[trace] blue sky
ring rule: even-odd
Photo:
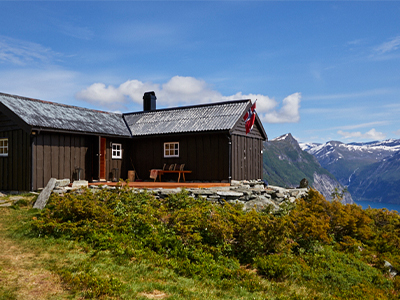
[[[339,140],[344,142],[377,140],[400,137],[400,1],[381,2],[277,1],[124,1],[120,2],[96,1],[43,1],[38,2],[0,1],[0,92],[97,109],[124,112],[138,111],[142,109],[142,96],[145,91],[155,90],[158,108],[239,99],[257,99],[257,112],[270,139],[289,132],[301,142],[325,142],[331,140]]]

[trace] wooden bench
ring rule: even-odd
[[[164,164],[164,166],[162,170],[160,169],[156,169],[150,170],[150,178],[153,178],[155,182],[158,176],[160,183],[161,181],[161,176],[165,174],[173,173],[177,173],[178,175],[178,182],[180,182],[181,174],[185,183],[186,182],[185,178],[185,174],[190,173],[192,173],[192,171],[187,170],[183,170],[184,166],[184,164],[179,165],[175,164],[170,165],[170,167],[168,168],[166,168],[166,164]]]

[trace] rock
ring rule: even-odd
[[[74,189],[84,188],[86,187],[87,189],[88,185],[88,181],[84,180],[77,180],[73,182],[72,187]]]
[[[264,185],[258,184],[256,184],[256,186],[255,184],[253,188],[256,189],[264,189]]]
[[[48,200],[54,188],[56,181],[56,179],[55,178],[51,178],[48,183],[47,185],[42,191],[38,197],[33,207],[34,208],[43,209],[47,203]]]
[[[232,180],[231,179],[231,184],[230,182],[231,186],[238,186],[242,185],[241,182],[242,181]]]
[[[160,196],[168,196],[172,194],[176,194],[181,192],[183,190],[180,188],[177,188],[173,189],[164,189],[160,192]]]
[[[309,183],[308,184],[308,180],[305,178],[303,178],[300,182],[300,188],[307,188]]]
[[[394,269],[392,265],[388,261],[384,261],[384,266],[387,270],[388,269],[389,274],[392,278],[395,277],[398,273],[396,269]]]
[[[279,207],[271,200],[262,196],[261,196],[256,199],[252,200],[249,201],[244,204],[244,209],[247,210],[255,209],[257,210],[261,210],[265,209],[270,206],[274,209],[272,210],[277,210]]]
[[[196,195],[212,195],[215,193],[211,191],[206,189],[191,189],[189,190],[188,191]]]
[[[218,191],[216,194],[222,197],[239,197],[243,196],[243,193],[239,192],[229,191]]]
[[[70,183],[70,179],[63,179],[59,180],[56,180],[55,188],[60,187],[64,187],[69,185]]]

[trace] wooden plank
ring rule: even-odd
[[[51,162],[52,160],[51,167],[51,177],[58,179],[63,179],[60,178],[59,169],[60,160],[59,153],[59,138],[58,134],[52,134],[51,137]]]
[[[65,167],[65,140],[64,142],[65,136],[63,135],[59,135],[59,161],[58,168],[59,166],[58,175],[59,173],[58,179],[64,179]]]
[[[210,165],[212,160],[213,155],[213,151],[211,146],[210,137],[209,135],[203,135],[203,151],[205,158],[203,162],[204,164],[204,170],[205,174],[203,176],[204,179],[202,180],[208,180],[213,179],[213,174],[212,169]]]
[[[4,190],[8,190],[8,182],[11,175],[10,176],[8,167],[9,163],[9,156],[5,157],[0,158],[3,162],[3,188]],[[8,138],[8,141],[10,141],[8,132],[3,132],[1,137]]]
[[[106,179],[106,154],[107,156],[106,149],[106,138],[101,137],[100,144],[100,179]]]
[[[44,183],[48,182],[49,181],[51,177],[52,165],[52,157],[51,150],[52,152],[51,145],[51,138],[50,134],[44,132],[43,137],[43,143],[44,141],[43,148],[43,179]]]
[[[11,168],[12,170],[12,176],[11,189],[14,190],[18,190],[18,166],[19,162],[18,151],[19,144],[18,146],[18,135],[17,131],[13,131],[12,134],[12,147],[11,152],[12,158],[11,156],[12,164]]]
[[[77,165],[78,161],[77,152],[77,147],[78,147],[77,143],[76,136],[72,135],[71,138],[71,167],[70,165],[71,171],[70,169],[71,175],[71,182],[77,179],[77,175],[75,170],[78,166]]]
[[[55,178],[51,178],[44,189],[43,190],[38,197],[33,207],[34,208],[39,209],[43,209],[46,205],[49,198],[54,188],[56,183],[56,179]]]
[[[25,161],[24,168],[26,176],[25,182],[25,186],[24,190],[31,191],[32,189],[32,150],[31,139],[30,134],[26,133],[24,133],[24,138],[26,147],[25,154]]]
[[[93,180],[93,171],[92,167],[93,157],[93,149],[92,145],[93,139],[92,137],[87,137],[85,140],[86,153],[85,158],[85,167],[84,165],[85,171],[85,180],[92,182]]]
[[[24,169],[23,163],[24,161],[24,157],[23,153],[27,150],[26,146],[23,140],[23,134],[22,130],[18,130],[17,133],[17,141],[18,145],[17,150],[18,163],[16,167],[17,167],[17,183],[16,183],[18,191],[22,191],[24,186],[24,180],[25,182],[27,176],[26,175]]]
[[[64,138],[64,174],[63,179],[69,179],[72,181],[71,162],[71,136],[69,135],[65,135]]]
[[[205,168],[204,145],[203,140],[200,136],[199,138],[196,138],[196,149],[198,153],[197,157],[198,171],[197,169],[198,175],[198,179],[203,181],[206,176],[205,172]]]
[[[5,190],[5,181],[6,175],[4,171],[4,163],[6,159],[5,157],[0,157],[0,190]]]
[[[188,138],[187,147],[187,160],[185,163],[185,169],[192,170],[191,179],[198,179],[198,166],[197,155],[199,155],[198,150],[196,147],[196,142],[195,137],[190,137]]]
[[[33,136],[32,139],[32,146],[31,144],[32,150],[32,159],[31,163],[32,167],[32,188],[34,191],[38,189],[37,182],[37,136]]]
[[[81,175],[81,180],[87,179],[86,178],[86,153],[87,149],[85,139],[85,137],[81,136],[80,139],[80,149],[79,147],[80,156],[79,167],[82,168]]]
[[[218,140],[219,147],[218,156],[219,165],[218,163],[219,175],[220,180],[229,180],[229,142],[228,138],[224,135],[223,136],[222,134]]]
[[[207,135],[207,139],[209,143],[209,147],[208,148],[210,153],[209,154],[209,161],[208,166],[209,180],[216,181],[214,180],[219,180],[219,171],[218,154],[219,150],[218,137],[217,135]]]
[[[231,174],[232,178],[230,179],[236,180],[237,178],[236,173],[237,167],[236,158],[237,146],[236,135],[232,135],[234,136],[231,136],[231,152],[232,150],[231,157]]]
[[[41,133],[40,135],[38,135],[36,140],[37,142],[36,148],[37,152],[37,157],[36,161],[37,161],[36,173],[37,181],[37,189],[39,188],[43,188],[44,186],[44,147],[43,145],[44,141],[44,137]]]

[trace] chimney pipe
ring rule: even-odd
[[[154,90],[150,92],[145,92],[143,98],[143,111],[151,111],[156,110],[156,98]]]

